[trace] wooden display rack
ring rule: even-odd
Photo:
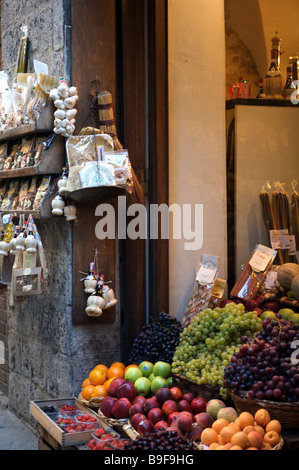
[[[36,166],[17,169],[5,170],[0,171],[0,180],[17,179],[42,175],[60,175],[65,164],[65,141],[63,137],[59,135],[54,135],[52,146],[48,150],[44,151],[41,160]],[[38,120],[36,123],[29,124],[10,129],[0,132],[0,142],[18,140],[25,136],[47,134],[53,134],[54,116],[54,107],[50,104],[42,111]],[[43,204],[39,209],[27,211],[21,210],[11,211],[2,211],[2,213],[12,213],[17,217],[21,214],[28,216],[32,214],[33,218],[48,218],[52,216],[52,201],[55,196],[55,191],[52,191],[46,198]]]

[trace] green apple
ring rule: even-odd
[[[163,388],[168,388],[167,385],[167,380],[163,377],[159,376],[155,376],[151,383],[151,391],[154,395],[158,389]]]
[[[142,377],[144,376],[140,377],[134,382],[134,385],[136,389],[138,395],[146,396],[150,393],[151,389],[151,384],[150,380],[146,377]]]
[[[166,379],[167,383],[167,387],[169,388],[173,387],[173,377],[171,376]]]
[[[151,375],[148,377],[151,382],[155,377],[155,376],[152,372]]]
[[[155,363],[153,368],[153,372],[155,376],[158,376],[166,378],[170,375],[171,369],[171,365],[168,363],[161,361],[159,361]]]
[[[270,311],[264,311],[261,315],[260,319],[261,318],[263,320],[267,318],[274,319],[272,320],[277,320],[276,314],[274,312]]]
[[[139,368],[135,367],[130,367],[125,373],[125,377],[124,375],[125,380],[131,381],[131,382],[135,383],[135,381],[139,378],[143,376],[142,372]]]
[[[290,315],[289,318],[289,319],[293,321],[294,324],[299,324],[299,314],[295,313],[294,313]]]
[[[290,318],[289,317],[295,313],[292,309],[287,308],[283,308],[281,309],[277,312],[281,315],[282,319],[286,320]]]
[[[154,365],[150,362],[148,361],[144,361],[139,364],[139,368],[142,372],[143,376],[148,377],[152,374]]]

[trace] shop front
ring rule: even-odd
[[[0,350],[0,392],[9,397],[10,409],[38,433],[40,449],[112,450],[116,451],[184,451],[192,455],[205,450],[287,450],[298,447],[298,364],[299,271],[296,242],[299,230],[296,182],[298,137],[296,80],[299,60],[291,49],[299,41],[288,33],[284,56],[284,20],[273,19],[264,1],[254,1],[245,10],[256,31],[255,41],[250,37],[240,5],[232,0],[188,0],[188,8],[176,0],[37,1],[28,15],[28,2],[1,1],[2,65],[0,75],[1,113],[0,148],[1,233]]]

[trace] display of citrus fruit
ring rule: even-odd
[[[94,369],[90,372],[89,377],[90,383],[95,386],[96,385],[103,385],[106,380],[107,379],[106,374],[102,369]]]
[[[115,363],[111,364],[110,368],[115,366],[120,367],[124,370],[125,370],[125,366],[126,368],[125,364],[124,364],[121,362],[113,362]]]

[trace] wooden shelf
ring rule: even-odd
[[[118,196],[124,195],[126,193],[124,189],[120,187],[116,186],[101,186],[99,187],[93,187],[83,188],[79,190],[71,192],[67,195],[67,199],[75,202],[88,203],[97,203],[99,204],[109,200],[113,199]]]
[[[37,122],[20,126],[15,128],[8,129],[0,132],[0,141],[13,140],[19,139],[26,135],[32,135],[36,134],[49,133],[53,132],[54,124],[54,106],[51,102],[41,113],[39,118]]]
[[[56,195],[57,191],[55,190],[58,188],[54,188],[54,189],[45,199],[45,200],[39,209],[33,210],[13,210],[1,211],[2,214],[11,214],[15,217],[17,218],[22,214],[26,215],[26,220],[30,214],[32,215],[34,219],[41,219],[50,218],[54,217],[52,213],[52,201]]]
[[[0,171],[0,179],[9,179],[26,177],[30,176],[43,175],[60,174],[62,173],[62,169],[65,165],[65,149],[64,138],[59,135],[55,135],[53,142],[52,147],[43,153],[41,160],[37,166],[22,168],[18,169],[4,170]]]

